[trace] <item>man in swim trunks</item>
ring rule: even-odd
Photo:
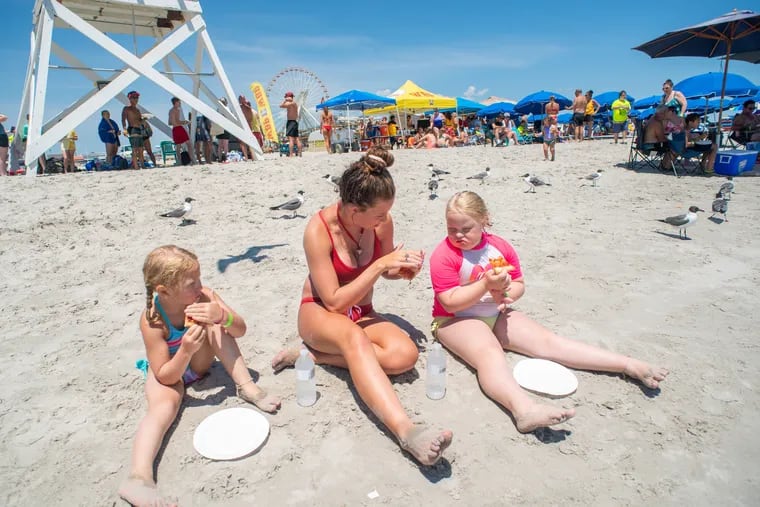
[[[298,149],[298,155],[302,157],[302,144],[299,136],[298,125],[299,108],[297,103],[294,100],[294,96],[293,92],[289,91],[285,94],[284,100],[279,107],[286,109],[287,116],[286,131],[286,136],[288,137],[289,153],[289,157],[294,156],[293,150],[295,142]]]
[[[572,121],[575,128],[574,131],[574,136],[576,141],[581,142],[584,136],[584,128],[585,112],[587,104],[587,101],[583,94],[581,89],[575,89],[575,97],[570,108],[573,112]]]
[[[172,136],[177,156],[177,161],[180,161],[180,154],[184,147],[184,151],[187,151],[190,156],[193,163],[195,163],[193,150],[190,141],[189,135],[186,126],[190,123],[185,117],[181,107],[181,102],[179,98],[174,97],[171,99],[172,107],[169,112],[169,124],[172,128]]]
[[[325,147],[328,154],[332,153],[331,140],[331,134],[334,124],[334,120],[333,113],[329,111],[328,107],[324,107],[321,114],[321,130],[325,143]]]
[[[139,93],[133,90],[129,92],[127,96],[131,105],[123,107],[122,114],[122,121],[123,131],[129,138],[130,144],[132,148],[132,169],[138,169],[144,166],[144,162],[143,150],[144,148],[144,133],[142,125],[142,114],[137,105],[139,98]]]

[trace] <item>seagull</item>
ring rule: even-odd
[[[735,184],[733,178],[729,176],[727,182],[722,184],[719,191],[723,195],[722,197],[730,200],[732,192],[734,194]]]
[[[446,175],[451,174],[449,173],[451,172],[440,169],[435,168],[433,164],[431,163],[432,164],[428,164],[428,166],[431,170],[432,175],[438,177],[445,174]]]
[[[327,174],[322,177],[327,180],[334,186],[334,190],[337,192],[339,190],[339,186],[341,181],[341,176],[338,176]]]
[[[173,218],[182,218],[182,224],[189,222],[188,216],[192,210],[191,202],[195,200],[191,197],[187,197],[184,201],[182,206],[168,212],[159,214],[160,217]]]
[[[602,169],[598,169],[598,170],[594,172],[578,179],[583,179],[591,181],[593,185],[592,186],[596,187],[599,180],[601,176]]]
[[[727,217],[728,201],[730,200],[725,198],[723,192],[718,192],[716,195],[716,199],[712,203],[712,208],[713,214],[710,218],[714,217],[716,213],[723,215],[725,221],[728,222]]]
[[[528,190],[525,191],[525,193],[530,192],[535,193],[535,186],[551,186],[551,183],[545,181],[540,177],[536,175],[532,175],[529,173],[525,173],[527,174],[522,175],[523,181],[525,181],[529,186]]]
[[[465,179],[473,179],[480,180],[481,185],[485,180],[485,179],[489,177],[490,169],[489,167],[486,167],[484,172],[481,172],[477,174],[470,176],[469,176]]]
[[[430,198],[431,200],[436,198],[437,196],[437,190],[439,185],[437,176],[434,174],[427,184],[427,186],[430,192]]]
[[[296,197],[278,205],[270,207],[270,210],[284,210],[293,211],[293,217],[297,216],[296,215],[296,211],[301,207],[304,202],[304,190],[299,190]]]
[[[701,212],[705,211],[695,206],[691,206],[687,213],[679,215],[668,217],[664,219],[659,219],[658,221],[669,224],[673,227],[678,229],[679,233],[679,238],[685,239],[689,239],[686,235],[686,228],[697,222],[697,212]],[[680,235],[683,230],[683,237]]]

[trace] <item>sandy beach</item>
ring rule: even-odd
[[[760,299],[760,177],[738,177],[726,223],[702,213],[686,241],[657,219],[684,212],[692,204],[707,210],[724,178],[683,177],[625,168],[629,147],[601,141],[557,145],[557,162],[542,162],[541,145],[397,151],[392,171],[399,191],[393,211],[397,240],[430,253],[445,235],[444,206],[450,194],[467,188],[479,192],[490,206],[495,232],[509,240],[520,255],[528,293],[515,306],[561,334],[668,367],[672,372],[656,394],[616,375],[576,372],[580,384],[574,395],[545,402],[578,410],[575,418],[553,429],[519,434],[508,414],[482,394],[473,371],[450,355],[446,398],[435,402],[425,397],[425,362],[433,295],[427,266],[414,281],[380,281],[376,287],[374,307],[404,327],[422,350],[416,369],[393,379],[397,393],[414,420],[454,430],[454,442],[438,465],[421,468],[404,453],[353,392],[347,371],[317,366],[318,402],[308,409],[296,405],[294,369],[273,375],[269,360],[284,346],[298,343],[296,320],[301,287],[307,271],[301,245],[306,218],[338,198],[324,174],[339,174],[359,154],[308,153],[294,160],[273,155],[254,163],[0,179],[0,267],[3,389],[0,394],[0,505],[124,505],[115,492],[128,472],[132,437],[145,408],[143,376],[134,363],[145,355],[137,321],[145,302],[141,267],[146,254],[156,246],[173,243],[193,250],[200,258],[204,284],[215,290],[248,321],[248,333],[238,342],[261,386],[284,398],[281,412],[269,416],[271,435],[258,452],[238,461],[212,462],[193,450],[193,432],[202,420],[220,409],[245,405],[218,362],[208,378],[189,388],[182,411],[160,456],[157,477],[161,490],[186,505],[648,505],[753,505],[758,497],[760,386],[757,306]],[[156,217],[193,196],[195,224],[180,227],[177,220]],[[307,200],[296,216],[267,208],[292,196],[303,189]],[[429,163],[452,172],[440,182],[439,199],[428,198]],[[520,176],[529,171],[547,177],[553,185],[528,194]],[[598,187],[578,178],[598,169],[605,170]],[[492,176],[483,184],[465,178],[490,166]],[[514,365],[522,356],[506,353]]]

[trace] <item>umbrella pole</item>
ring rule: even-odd
[[[348,103],[347,105],[347,110],[346,117],[348,125],[348,136],[349,148],[349,152],[353,152],[353,140],[350,121],[351,121],[349,113],[350,111]]]
[[[722,115],[723,103],[725,92],[726,83],[727,77],[727,71],[729,63],[731,52],[732,40],[729,38],[727,42],[726,56],[724,64],[724,69],[722,81],[721,96],[719,104],[718,121],[718,129],[717,140],[719,149],[722,144]]]

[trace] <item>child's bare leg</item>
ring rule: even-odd
[[[552,360],[573,368],[587,370],[623,373],[637,379],[650,388],[657,388],[660,381],[664,380],[668,373],[666,369],[650,365],[648,363],[588,344],[557,335],[521,313],[513,310],[506,313],[506,318],[497,324],[497,336],[502,337],[502,343],[505,348],[530,356]]]
[[[439,340],[453,353],[460,357],[477,370],[478,380],[486,395],[510,411],[514,417],[517,428],[520,432],[529,432],[539,428],[561,423],[573,417],[576,412],[572,409],[565,409],[537,403],[531,399],[515,380],[505,356],[500,343],[486,323],[476,319],[464,319],[452,322],[438,329],[437,334]]]
[[[153,478],[153,466],[155,459],[165,435],[176,416],[180,406],[184,390],[181,382],[170,387],[159,383],[150,370],[146,382],[145,390],[148,406],[147,412],[138,426],[133,445],[131,467],[129,476],[121,485],[118,491],[119,495],[127,501],[134,505],[153,505],[161,501],[160,496]]]
[[[207,327],[209,342],[214,353],[237,386],[238,394],[241,398],[255,405],[262,410],[269,412],[274,412],[280,407],[281,401],[278,397],[269,395],[262,389],[254,383],[247,366],[235,339],[223,330],[221,326],[216,325]]]

